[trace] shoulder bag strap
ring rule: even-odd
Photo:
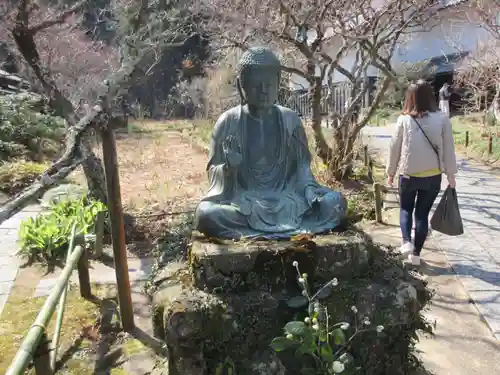
[[[438,160],[438,164],[439,168],[441,167],[440,164],[440,160],[439,153],[437,148],[431,141],[423,129],[420,124],[415,117],[412,117],[412,118],[415,122],[419,128],[422,132],[429,144],[432,148],[434,151],[436,155]]]

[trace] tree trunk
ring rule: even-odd
[[[107,205],[107,197],[105,179],[105,175],[101,160],[93,152],[83,161],[82,165],[83,169],[87,182],[89,196],[94,199],[102,202]]]
[[[72,104],[63,94],[58,88],[48,70],[42,65],[33,34],[26,25],[17,25],[12,33],[19,50],[33,71],[40,82],[49,100],[49,104],[54,114],[65,119],[69,128],[75,126],[79,120]],[[82,143],[82,154],[87,158],[82,162],[90,196],[107,204],[106,194],[104,172],[100,159],[94,154],[90,140],[88,135],[83,134],[81,139]]]
[[[314,132],[316,152],[325,164],[328,164],[332,158],[333,153],[324,136],[321,123],[322,121],[321,112],[322,84],[320,77],[315,77],[310,81],[311,87],[309,94],[311,109],[311,126]]]

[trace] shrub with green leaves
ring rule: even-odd
[[[84,235],[93,232],[94,227],[97,214],[107,209],[103,203],[82,197],[81,199],[64,200],[50,203],[49,211],[41,213],[37,217],[27,219],[21,223],[20,234],[20,248],[19,255],[23,256],[32,261],[36,260],[44,262],[65,259],[70,236],[73,225],[76,223],[76,235]]]
[[[48,164],[22,160],[14,160],[16,161],[11,161],[0,164],[0,191],[9,195],[15,194],[31,184],[48,168]]]
[[[39,100],[35,101],[32,97],[19,95],[8,95],[6,96],[0,96],[0,160],[9,160],[13,158],[25,158],[29,160],[42,160],[47,157],[51,157],[60,151],[65,135],[65,124],[63,119],[51,115],[47,113],[40,112]]]

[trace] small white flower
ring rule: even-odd
[[[303,273],[302,276],[302,278],[307,279],[308,276],[307,273]]]
[[[305,323],[310,323],[311,320],[310,317],[306,317],[304,320]]]
[[[336,278],[334,278],[331,283],[333,286],[337,286],[338,284],[338,279]]]
[[[298,279],[299,283],[303,284],[304,283],[305,283],[304,277],[303,279],[302,277]]]
[[[358,314],[358,310],[356,306],[352,306],[351,308],[352,312],[356,314],[357,312]]]
[[[313,318],[312,321],[315,325],[318,321],[317,318]]]
[[[295,267],[298,267],[298,262],[297,261],[293,261],[292,265]]]
[[[379,325],[376,327],[376,331],[379,333],[383,331],[384,330],[384,326],[383,325]]]
[[[320,310],[320,304],[316,301],[314,304],[314,312],[319,312]]]
[[[303,296],[307,297],[307,291],[305,290],[303,290],[302,293]]]
[[[291,334],[287,334],[286,337],[287,339],[292,340],[293,339],[293,335]]]
[[[367,318],[365,318],[363,322],[364,325],[370,325],[371,323],[369,319]]]
[[[317,324],[315,324],[311,327],[315,330],[319,330],[319,325]]]
[[[349,323],[345,322],[341,324],[340,327],[342,330],[347,330],[349,327],[350,326]]]
[[[338,361],[334,361],[332,367],[332,369],[334,373],[341,373],[343,372],[345,368],[344,364]]]

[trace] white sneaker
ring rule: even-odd
[[[403,244],[399,249],[400,254],[406,256],[413,253],[414,249],[414,246],[412,242],[407,242]]]
[[[421,260],[420,261],[420,256],[415,255],[411,254],[408,257],[409,262],[414,266],[420,266]]]

